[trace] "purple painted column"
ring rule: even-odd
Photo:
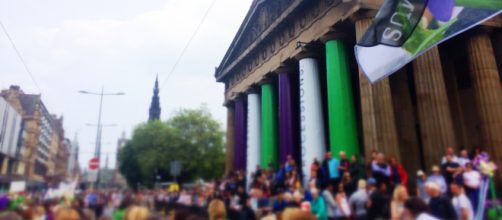
[[[298,147],[294,137],[294,131],[295,127],[293,116],[294,115],[293,111],[292,83],[291,74],[285,71],[281,71],[278,75],[278,107],[279,115],[278,119],[279,123],[279,158],[281,164],[285,163],[288,155],[292,155],[295,159],[298,157],[297,152],[299,151],[295,151]]]
[[[245,100],[240,99],[235,101],[235,145],[234,168],[236,170],[246,170],[246,111]]]

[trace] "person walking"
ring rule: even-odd
[[[319,190],[315,188],[314,188],[310,190],[310,191],[312,195],[312,199],[310,207],[311,207],[311,213],[315,215],[316,216],[318,220],[326,220],[328,219],[327,215],[327,211],[326,204],[322,196],[319,195]]]
[[[322,193],[322,197],[323,197],[326,204],[328,219],[332,220],[335,219],[336,216],[335,216],[337,208],[337,204],[333,195],[333,186],[332,184],[328,184]]]
[[[348,202],[353,214],[354,219],[357,220],[366,220],[367,218],[367,214],[368,194],[366,187],[366,181],[362,179],[358,181],[358,187],[357,191],[353,193],[350,197]]]
[[[455,182],[454,182],[450,184],[450,190],[453,196],[452,201],[451,201],[455,211],[456,215],[457,216],[459,220],[473,220],[474,218],[474,211],[471,203],[463,191],[463,187],[459,184]]]
[[[368,219],[373,220],[381,220],[390,218],[389,207],[390,202],[388,197],[386,193],[387,193],[387,187],[385,183],[380,183],[378,188],[377,181],[371,177],[368,181],[369,186],[369,198],[367,208],[368,206]]]
[[[472,163],[467,163],[465,167],[465,170],[462,175],[463,176],[463,180],[465,193],[469,199],[472,205],[475,212],[477,211],[478,202],[479,198],[480,187],[481,185],[482,179],[481,175],[479,171],[473,169],[473,167]]]
[[[428,205],[432,215],[440,219],[457,219],[457,217],[454,209],[450,200],[445,195],[441,193],[440,188],[440,186],[435,182],[427,182],[426,185],[426,189],[428,194],[430,198],[429,203]]]
[[[396,186],[393,193],[393,197],[391,203],[391,219],[394,220],[401,220],[404,212],[404,204],[406,200],[407,200],[409,196],[406,188],[402,185],[397,185],[399,186]]]
[[[442,194],[446,194],[447,190],[447,185],[444,177],[441,173],[439,166],[435,165],[432,168],[432,174],[427,178],[427,182],[435,182],[440,188],[440,193]]]
[[[404,208],[405,210],[403,215],[403,219],[426,220],[439,220],[439,219],[427,213],[429,209],[426,203],[420,198],[416,197],[413,197],[409,199],[404,203]]]
[[[422,199],[427,203],[429,200],[428,194],[426,193],[425,186],[427,179],[426,175],[425,174],[422,170],[418,170],[420,171],[417,171],[416,188],[416,196]]]

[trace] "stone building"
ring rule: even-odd
[[[259,164],[263,165],[284,163],[288,155],[292,155],[304,165],[304,175],[308,175],[308,168],[315,155],[319,160],[326,151],[345,151],[349,153],[368,157],[371,151],[375,150],[396,156],[412,175],[419,168],[430,172],[431,165],[438,164],[447,147],[474,149],[479,148],[490,153],[499,165],[502,161],[502,93],[501,85],[502,49],[502,16],[497,17],[430,50],[392,76],[371,85],[358,69],[353,52],[353,46],[369,26],[382,1],[374,0],[355,0],[351,1],[329,0],[255,0],[224,57],[215,73],[216,80],[225,84],[225,105],[227,109],[227,153],[226,170],[245,169],[250,170]]]
[[[57,117],[56,115],[52,115],[53,126],[52,140],[49,148],[50,150],[48,164],[48,171],[46,175],[46,182],[53,185],[57,184],[62,181],[68,181],[67,171],[68,167],[68,163],[70,155],[69,149],[68,149],[70,141],[65,138],[63,124],[63,117]]]
[[[21,136],[19,143],[21,149],[20,156],[22,158],[13,165],[13,174],[22,176],[23,180],[27,181],[27,186],[31,188],[34,187],[44,186],[53,179],[55,173],[58,165],[57,162],[59,150],[62,144],[64,137],[64,131],[62,128],[62,122],[49,113],[41,99],[41,95],[37,94],[26,94],[21,90],[19,86],[12,86],[7,90],[2,90],[0,95],[6,99],[8,103],[22,115],[22,127]]]

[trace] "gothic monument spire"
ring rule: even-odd
[[[160,109],[159,97],[158,76],[159,75],[157,75],[154,88],[153,90],[153,94],[151,103],[149,111],[149,121],[158,120],[160,119],[161,107]]]

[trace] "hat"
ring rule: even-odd
[[[422,171],[422,170],[418,170],[417,172],[417,176],[422,176],[426,174]]]
[[[375,179],[373,178],[369,178],[367,182],[369,185],[376,185],[377,183]]]
[[[439,172],[440,170],[439,166],[435,165],[432,167],[432,171],[435,172]]]

